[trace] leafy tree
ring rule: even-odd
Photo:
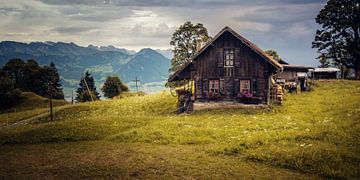
[[[14,87],[24,89],[23,85],[24,77],[24,69],[25,63],[23,60],[15,58],[16,59],[10,59],[3,67],[3,71],[5,71],[9,76],[9,77],[14,84]]]
[[[278,61],[282,60],[279,56],[277,52],[275,50],[269,49],[270,50],[266,50],[265,53],[270,56],[274,59]]]
[[[92,99],[96,100],[100,98],[99,94],[96,89],[94,80],[90,73],[87,71],[86,70],[85,76],[81,77],[80,81],[79,86],[76,92],[77,94],[76,100],[79,102],[83,102],[92,101]],[[89,91],[88,89],[89,87]],[[90,94],[89,92],[90,90]]]
[[[42,86],[40,83],[41,79],[39,78],[42,76],[46,76],[45,74],[41,75],[41,69],[42,69],[36,61],[32,59],[28,60],[27,60],[22,69],[23,75],[22,80],[21,87],[18,87],[23,91],[28,91],[33,92],[39,95],[45,95],[40,91],[42,87]]]
[[[11,59],[4,65],[3,70],[7,73],[14,84],[14,87],[19,89],[23,91],[28,91],[33,92],[39,95],[47,97],[49,96],[49,90],[52,90],[53,98],[58,99],[64,99],[64,96],[61,85],[60,77],[54,63],[51,63],[50,66],[40,66],[35,60],[31,59],[26,62],[20,59]]]
[[[316,22],[322,26],[322,28],[316,31],[315,39],[312,44],[312,48],[317,48],[320,56],[324,55],[329,63],[337,65],[342,65],[355,70],[356,78],[360,80],[360,36],[359,38],[360,30],[360,0],[329,0],[323,9],[319,13],[316,18]],[[319,58],[324,64],[324,58]]]
[[[319,67],[322,68],[326,68],[330,66],[330,61],[329,63],[328,59],[325,54],[322,54],[318,57],[316,58],[318,59],[320,63]]]
[[[189,21],[187,21],[176,30],[173,34],[170,43],[170,45],[174,47],[173,51],[174,55],[174,56],[171,61],[171,67],[169,70],[170,72],[174,72],[178,70],[181,66],[188,62],[191,57],[196,53],[196,43],[197,39],[201,39],[204,43],[210,40],[211,38],[208,34],[207,29],[201,23],[193,24]]]
[[[104,96],[108,98],[112,98],[122,93],[122,92],[126,92],[128,91],[128,87],[124,84],[122,82],[119,78],[120,77],[114,76],[108,76],[102,88],[103,93],[104,91]]]
[[[21,91],[18,89],[14,88],[14,83],[10,77],[7,73],[7,72],[0,70],[0,109],[6,109],[14,105],[19,98]]]

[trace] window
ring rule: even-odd
[[[225,60],[224,62],[224,66],[227,67],[233,67],[234,65],[234,54],[235,54],[233,49],[228,49],[224,51],[224,57],[225,55],[224,60]]]
[[[250,89],[251,91],[250,86],[250,80],[240,80],[240,93],[245,92],[251,92]]]
[[[234,76],[234,68],[232,67],[226,67],[224,68],[225,74],[225,76]]]
[[[209,90],[210,92],[214,92],[219,93],[219,88],[220,90],[219,84],[219,80],[209,80]]]

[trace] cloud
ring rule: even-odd
[[[309,24],[302,22],[298,23],[296,23],[292,24],[289,28],[285,30],[290,36],[307,36],[313,34],[313,29]]]
[[[183,0],[179,1],[169,0],[40,0],[41,2],[52,5],[73,5],[96,6],[107,5],[118,6],[141,7],[179,7],[196,8],[221,7],[228,6],[232,6],[240,4],[245,5],[254,5],[265,4],[269,5],[284,4],[303,4],[324,2],[327,0],[243,0],[240,2],[237,0]]]
[[[82,33],[88,31],[89,31],[93,28],[87,27],[57,27],[55,28],[54,28],[50,31],[52,31],[64,34],[72,34],[77,33],[75,34]]]
[[[137,50],[144,47],[159,48],[164,49],[170,47],[169,43],[172,33],[183,23],[189,20],[194,23],[201,22],[207,28],[212,37],[227,25],[261,47],[276,49],[288,59],[297,58],[300,62],[299,54],[308,54],[308,59],[316,56],[310,46],[315,31],[317,27],[314,18],[327,0],[201,0],[184,0],[180,1],[168,0],[49,0],[13,0],[11,1],[0,1],[0,40],[37,41],[58,41],[73,42],[85,46],[89,44],[106,45],[112,45]],[[296,52],[301,49],[301,53]]]
[[[240,21],[251,21],[267,23],[289,23],[301,21],[305,20],[314,19],[315,14],[318,13],[315,11],[321,7],[321,4],[317,3],[313,4],[304,4],[286,5],[264,6],[257,7],[252,10],[249,11],[245,11],[245,13],[238,16],[235,16],[234,19]]]

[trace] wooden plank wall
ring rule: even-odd
[[[273,69],[269,68],[269,63],[263,59],[255,52],[239,40],[229,32],[226,32],[222,35],[200,55],[194,61],[196,69],[193,75],[192,79],[195,79],[196,89],[196,98],[203,98],[203,88],[204,80],[215,79],[224,79],[223,54],[224,49],[230,48],[235,50],[235,58],[234,75],[230,77],[226,77],[226,79],[232,78],[236,84],[238,80],[243,79],[249,79],[256,84],[251,86],[255,87],[256,96],[266,98],[267,90],[267,78]],[[228,85],[232,88],[236,88],[238,86],[235,84],[233,85]]]

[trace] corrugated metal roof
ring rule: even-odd
[[[340,69],[332,67],[328,67],[330,68],[316,68],[315,67],[314,72],[336,72],[340,71]]]

